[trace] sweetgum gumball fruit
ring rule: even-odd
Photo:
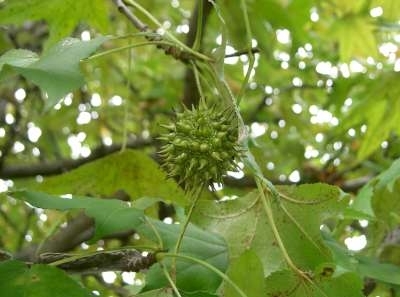
[[[235,123],[233,111],[227,110],[221,110],[216,107],[209,108],[204,104],[200,104],[199,109],[184,109],[184,111],[176,114],[176,123],[162,126],[168,131],[159,138],[165,143],[161,149],[160,154],[163,159],[163,168],[168,172],[168,176],[176,179],[179,183],[183,185],[185,190],[189,192],[209,184],[212,188],[213,183],[221,183],[223,177],[227,171],[232,171],[237,169],[237,165],[234,161],[239,159],[243,151],[237,141],[238,135],[237,123]]]

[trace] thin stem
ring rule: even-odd
[[[201,265],[212,271],[222,278],[223,280],[233,287],[238,294],[242,297],[249,297],[227,276],[227,275],[208,263],[202,260],[194,258],[193,257],[181,254],[167,253],[160,253],[156,255],[159,255],[162,259],[162,257],[166,257],[177,258],[191,261]]]
[[[150,220],[146,217],[145,216],[145,220],[147,224],[149,224],[150,227],[154,233],[157,238],[159,245],[159,247],[161,250],[164,249],[163,241],[162,238],[159,233],[157,229]]]
[[[175,43],[175,46],[178,45],[185,51],[191,54],[195,57],[202,60],[208,61],[212,61],[213,60],[209,57],[194,50],[182,42],[172,34],[168,31],[166,29],[165,34],[171,41]],[[149,12],[143,7],[135,1],[131,0],[125,0],[126,3],[132,6],[142,13],[144,15],[156,25],[161,28],[162,24]]]
[[[162,267],[163,272],[168,281],[176,295],[178,296],[176,297],[182,297],[179,292],[178,288],[176,287],[175,283],[172,279],[170,275],[165,266],[161,262],[160,264]]]
[[[251,49],[252,49],[252,34],[249,20],[247,11],[247,7],[245,1],[241,0],[241,6],[243,13],[243,17],[246,30],[246,34],[248,46],[248,55],[249,59],[248,68],[244,79],[241,86],[239,93],[237,97],[237,104],[239,105],[244,95],[246,88],[247,85],[250,79],[251,74],[254,67],[255,60],[254,55]]]
[[[84,60],[82,61],[88,61],[102,57],[108,55],[122,51],[133,48],[138,47],[150,45],[163,45],[174,46],[174,44],[170,42],[164,41],[150,41],[146,42],[138,43],[126,46],[120,47],[105,51],[102,52],[91,56],[87,58]]]
[[[193,50],[197,51],[200,49],[202,33],[203,25],[202,27],[203,17],[203,9],[204,5],[203,4],[203,0],[199,0],[197,1],[198,7],[197,23],[196,30],[196,34],[195,39],[193,43],[192,48]]]
[[[198,70],[196,64],[195,65],[194,61],[190,61],[191,64],[193,69],[193,72],[195,79],[196,84],[200,97],[201,100],[204,100],[205,97],[204,96],[203,90],[200,82]]]
[[[128,98],[130,81],[130,77],[132,66],[132,50],[128,50],[128,68],[126,78],[126,85],[127,93],[125,102],[124,107],[123,131],[122,140],[121,151],[125,150],[127,145],[128,125],[128,116],[129,100]]]
[[[282,253],[285,260],[291,269],[299,275],[307,280],[311,281],[308,276],[295,265],[289,255],[283,242],[274,220],[273,212],[271,207],[270,200],[266,196],[263,187],[262,181],[257,178],[256,181],[258,190],[261,196],[261,199],[263,206],[265,212],[269,223],[275,238]]]
[[[193,213],[195,207],[201,195],[202,189],[202,187],[198,187],[200,188],[193,194],[193,200],[189,210],[185,221],[183,225],[176,244],[174,251],[174,253],[178,253],[183,240],[184,235],[190,222],[191,217]]]

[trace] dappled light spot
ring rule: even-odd
[[[324,134],[320,133],[317,133],[315,136],[315,141],[319,143],[321,143],[324,139]]]
[[[301,105],[297,103],[296,103],[292,105],[292,110],[295,114],[299,114],[301,113],[303,109]]]
[[[27,134],[28,138],[31,142],[36,143],[39,139],[42,134],[42,130],[33,123],[31,122],[29,122],[27,126],[28,126],[28,129]]]
[[[289,44],[291,41],[291,34],[289,30],[287,29],[280,29],[276,30],[276,37],[278,42],[284,44]]]
[[[288,178],[289,180],[290,181],[294,183],[295,183],[299,182],[301,178],[300,176],[300,172],[297,170],[295,170],[291,172]]]
[[[90,249],[89,248],[90,246],[84,242],[80,244],[80,247],[84,250]]]
[[[274,170],[275,168],[275,164],[274,163],[270,161],[270,162],[267,163],[266,166],[268,170]]]
[[[163,220],[164,223],[167,224],[173,224],[173,218],[171,217],[165,217]]]
[[[239,198],[237,195],[233,195],[229,196],[228,195],[224,195],[222,198],[216,201],[217,203],[220,202],[230,201],[235,200]]]
[[[112,106],[118,106],[122,105],[123,101],[122,97],[118,95],[115,95],[113,96],[109,99],[108,104]]]
[[[378,7],[374,7],[370,9],[369,13],[371,17],[375,18],[379,17],[383,15],[383,8],[380,6],[376,6]]]
[[[244,172],[241,170],[237,171],[229,171],[228,170],[227,175],[232,177],[236,179],[240,179],[244,177]]]
[[[362,235],[349,237],[344,240],[344,242],[348,249],[353,251],[357,251],[361,250],[366,246],[367,242],[366,236],[364,234]]]
[[[129,285],[133,285],[135,284],[136,272],[122,272],[121,276],[124,283],[128,284]]]
[[[112,271],[104,271],[106,272],[102,272],[101,274],[104,281],[105,282],[109,284],[110,284],[114,283],[117,277],[116,273]]]
[[[266,123],[261,123],[255,122],[251,124],[250,129],[250,135],[252,138],[256,138],[265,134],[267,130],[268,126]]]
[[[102,102],[102,100],[100,96],[101,95],[97,93],[93,93],[90,100],[90,103],[93,107],[97,107],[101,106]]]
[[[307,145],[305,149],[304,156],[307,159],[315,158],[319,156],[319,151],[312,146],[311,145]]]
[[[343,143],[340,141],[336,141],[338,142],[334,142],[333,145],[333,149],[336,151],[340,150],[343,146]]]
[[[67,199],[72,199],[72,194],[64,194],[59,196],[62,198]]]
[[[17,101],[21,103],[22,102],[23,102],[26,96],[26,92],[25,89],[21,88],[20,88],[15,91],[14,96]]]
[[[312,7],[310,11],[310,20],[313,22],[318,22],[320,18],[316,7]]]
[[[15,118],[11,113],[7,113],[5,116],[5,120],[6,124],[11,125],[15,123]]]
[[[79,114],[76,120],[77,124],[80,125],[88,124],[91,120],[91,114],[88,112],[85,111],[80,113]]]
[[[355,137],[356,135],[356,130],[354,128],[350,128],[347,132],[347,134],[351,137]]]
[[[278,132],[274,130],[275,131],[271,131],[270,135],[271,139],[277,139],[279,136]]]
[[[25,145],[22,143],[18,141],[17,141],[15,142],[14,143],[14,144],[12,148],[12,152],[15,154],[23,152],[25,149]]]
[[[81,34],[81,40],[83,41],[87,41],[91,40],[91,36],[90,31],[86,30],[84,30]]]

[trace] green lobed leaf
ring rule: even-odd
[[[38,190],[48,192],[54,194],[60,194],[71,193],[79,195],[86,195],[108,197],[112,197],[117,191],[122,190],[129,195],[131,200],[135,200],[139,198],[146,197],[161,199],[166,202],[172,202],[181,206],[185,206],[186,200],[183,190],[172,180],[167,178],[166,174],[159,168],[158,164],[147,155],[140,151],[127,149],[123,151],[115,153],[81,166],[78,168],[57,176],[46,178],[43,183],[32,187]]]
[[[347,207],[347,199],[344,199],[343,194],[338,188],[323,184],[308,184],[300,186],[278,187],[279,191],[285,195],[301,202],[295,203],[281,199],[280,204],[272,203],[275,222],[288,253],[296,265],[303,270],[313,270],[322,263],[331,262],[331,254],[323,242],[320,232],[320,226],[327,217],[336,216]],[[264,275],[268,275],[273,272],[282,269],[286,265],[267,219],[258,193],[254,191],[246,196],[234,200],[217,202],[213,201],[200,201],[194,216],[194,222],[206,229],[221,234],[227,241],[229,246],[231,258],[237,258],[246,250],[250,248],[257,254],[263,264]],[[312,204],[303,204],[308,202]]]
[[[347,62],[354,58],[365,58],[369,56],[377,57],[378,53],[377,48],[377,44],[375,36],[375,26],[371,23],[370,19],[358,16],[354,16],[350,17],[345,17],[336,21],[332,28],[330,36],[331,39],[339,42],[339,49],[340,61]]]
[[[46,20],[49,28],[49,39],[46,44],[50,46],[57,42],[62,38],[71,34],[76,27],[83,21],[102,32],[106,32],[109,22],[107,5],[106,1],[99,1],[83,0],[79,1],[69,0],[58,1],[48,0],[10,0],[5,2],[4,6],[0,11],[0,24],[22,24],[28,20]]]
[[[378,7],[380,6],[383,10],[383,18],[387,19],[391,21],[398,21],[400,18],[400,2],[396,0],[372,0],[370,6],[372,8]]]
[[[266,291],[264,282],[260,281],[264,278],[264,273],[262,264],[259,258],[256,253],[251,250],[246,251],[236,259],[231,262],[228,269],[227,274],[230,279],[248,296],[264,296]],[[224,295],[226,297],[238,297],[240,296],[237,291],[232,288],[229,284],[225,284]],[[246,271],[246,274],[244,275],[243,271]]]
[[[13,260],[0,262],[0,291],[9,297],[41,297],[45,296],[64,297],[89,297],[93,295],[88,290],[84,288],[77,282],[72,279],[64,272],[55,267],[46,265],[36,264],[29,266],[22,262]]]
[[[375,216],[373,208],[373,201],[381,201],[378,203],[374,203],[376,209],[382,209],[381,214],[386,214],[396,208],[392,208],[397,200],[393,197],[393,199],[389,198],[395,196],[394,189],[396,182],[400,180],[400,158],[395,160],[389,168],[381,173],[366,184],[359,192],[354,200],[354,202],[351,206],[351,210],[352,209],[359,211],[370,216]],[[383,200],[388,200],[389,203],[382,203]]]
[[[78,88],[84,84],[84,78],[79,67],[80,60],[87,57],[93,52],[103,43],[109,38],[102,36],[88,41],[84,41],[74,38],[68,38],[61,41],[47,51],[38,59],[35,53],[25,50],[12,50],[4,54],[0,59],[0,72],[4,65],[9,65],[17,72],[40,87],[43,92],[47,93],[48,97],[45,104],[46,108],[52,107],[64,96]]]
[[[266,292],[266,296],[271,297],[275,296],[290,297],[332,297],[343,296],[360,297],[364,296],[362,292],[363,284],[359,276],[353,273],[346,273],[336,277],[328,277],[317,275],[314,276],[311,283],[306,280],[301,278],[293,272],[288,270],[282,270],[272,274],[265,280]]]

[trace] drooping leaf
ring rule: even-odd
[[[184,235],[179,253],[184,255],[191,256],[197,259],[204,261],[225,273],[228,265],[228,248],[224,239],[220,236],[214,233],[203,230],[190,223]],[[178,288],[187,294],[181,296],[211,296],[217,289],[221,283],[221,278],[207,268],[199,264],[190,261],[177,258],[176,261],[177,266],[176,271],[176,284]],[[174,250],[182,226],[174,224],[166,224],[162,222],[153,220],[148,220],[149,223],[145,223],[138,227],[139,234],[142,234],[156,242],[158,239],[153,229],[158,230],[158,234],[163,242],[163,247],[170,251]],[[154,264],[148,271],[146,275],[146,285],[144,290],[151,290],[168,286],[168,282],[160,266]],[[166,258],[161,262],[170,269],[172,261],[171,258]],[[201,295],[193,295],[197,292]]]
[[[240,257],[232,261],[229,266],[227,274],[230,279],[248,296],[264,296],[265,292],[265,284],[261,281],[264,277],[264,273],[263,269],[262,264],[256,253],[251,250],[247,250]],[[224,297],[236,297],[240,296],[237,291],[232,288],[229,284],[225,284],[224,291]],[[245,275],[244,275],[243,271],[246,271]]]
[[[67,38],[58,43],[47,51],[39,58],[32,52],[25,50],[12,50],[4,54],[0,59],[0,72],[4,65],[9,65],[17,72],[40,87],[43,92],[47,93],[46,107],[48,108],[54,105],[66,95],[84,84],[84,78],[79,68],[80,60],[87,57],[92,53],[103,43],[109,38],[102,36],[85,42],[75,38]]]
[[[117,232],[129,230],[133,229],[141,223],[144,217],[144,212],[141,210],[129,207],[127,203],[120,200],[112,199],[103,199],[87,197],[72,196],[72,198],[61,198],[61,197],[40,192],[26,191],[16,191],[9,194],[14,198],[25,201],[36,207],[47,209],[54,209],[63,211],[77,209],[84,209],[87,215],[93,218],[96,222],[94,238],[99,238]]]
[[[364,296],[362,292],[363,285],[360,277],[353,273],[346,273],[336,277],[328,277],[317,275],[313,278],[311,282],[300,277],[291,271],[287,270],[282,270],[272,274],[267,278],[265,283],[266,289],[266,296],[271,297],[275,296],[290,297],[332,297],[343,296],[360,297]]]
[[[46,265],[36,264],[29,266],[22,262],[13,260],[0,262],[0,291],[2,295],[10,297],[18,297],[22,296],[29,297],[41,297],[45,296],[64,297],[91,297],[92,295],[88,290],[84,288],[77,282],[72,279],[63,271],[51,266]]]
[[[291,202],[281,199],[280,203],[273,202],[272,207],[277,228],[289,255],[296,265],[305,270],[314,269],[318,264],[331,261],[331,254],[323,242],[320,233],[320,224],[329,216],[337,215],[347,206],[347,199],[344,199],[343,194],[338,188],[322,184],[310,184],[297,187],[279,187],[279,191],[286,196],[299,201]],[[265,276],[286,266],[279,248],[257,192],[252,192],[246,196],[234,200],[221,202],[207,201],[200,201],[195,214],[194,222],[208,230],[221,234],[228,242],[231,258],[239,257],[245,250],[251,248],[258,256],[263,264]]]
[[[37,185],[36,189],[54,194],[63,194],[70,193],[78,195],[86,195],[108,197],[112,197],[116,191],[122,190],[129,195],[131,200],[134,200],[146,196],[172,202],[185,207],[186,201],[184,192],[179,188],[175,182],[167,178],[165,173],[159,168],[158,164],[147,155],[142,152],[128,149],[121,152],[115,153],[81,166],[64,174],[47,178],[42,184]]]
[[[47,44],[51,46],[57,42],[62,38],[70,35],[77,26],[83,21],[102,32],[106,32],[109,21],[107,5],[106,1],[98,1],[94,2],[89,0],[76,1],[70,0],[61,1],[43,0],[14,0],[12,1],[6,1],[5,5],[0,11],[0,24],[22,24],[28,20],[44,20],[48,23],[50,34]]]

